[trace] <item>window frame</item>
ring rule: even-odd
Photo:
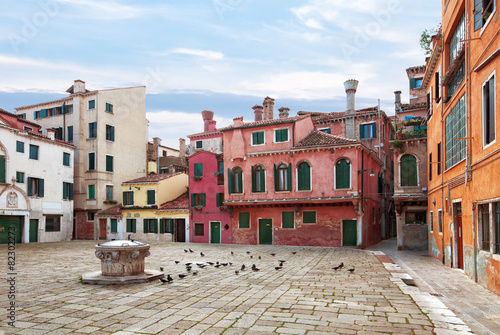
[[[275,188],[275,192],[289,192],[292,190],[291,173],[291,163],[287,164],[283,162],[274,165],[274,169],[275,175],[274,174]]]
[[[194,172],[193,174],[194,178],[199,178],[203,177],[203,163],[199,162],[201,163],[194,163],[193,168]]]
[[[362,139],[372,139],[377,137],[377,125],[376,121],[371,121],[367,122],[364,122],[359,124],[360,130],[359,138]]]
[[[433,210],[430,210],[429,213],[429,224],[430,232],[433,233],[434,231],[434,223],[433,214]]]
[[[25,172],[20,171],[16,171],[16,183],[19,183],[24,184],[25,182]]]
[[[146,204],[149,205],[155,205],[156,203],[156,190],[152,189],[148,189],[147,191],[146,189]],[[151,201],[152,199],[152,203]]]
[[[113,142],[115,141],[115,126],[108,124],[106,124],[106,141]]]
[[[73,183],[71,183],[63,182],[63,200],[73,200],[74,194],[74,189]]]
[[[63,166],[67,166],[70,167],[70,161],[71,155],[69,153],[63,152]]]
[[[196,141],[195,142],[195,149],[203,149],[203,140],[198,140]]]
[[[87,110],[92,110],[96,109],[96,100],[94,99],[90,100],[88,100],[87,103]]]
[[[290,142],[290,134],[289,127],[283,127],[279,128],[273,129],[273,143],[285,143]],[[287,139],[286,140],[282,140],[283,134],[282,134],[286,129],[286,135]],[[280,139],[277,138],[280,137]],[[277,135],[280,134],[282,135]]]
[[[438,234],[441,235],[443,234],[443,209],[438,209]]]
[[[490,146],[496,142],[496,102],[496,96],[495,87],[496,89],[495,75],[496,71],[493,71],[487,79],[483,82],[482,87],[482,110],[483,124],[482,128],[483,138],[483,149]],[[488,129],[489,131],[493,130],[493,139],[488,139],[491,141],[487,142],[488,133],[487,135]],[[486,87],[488,87],[488,97],[486,102],[485,91]],[[493,92],[490,91],[491,86],[490,81],[493,87]]]
[[[127,190],[122,192],[122,201],[124,206],[133,206],[134,204],[134,191],[132,190]]]
[[[315,210],[303,210],[302,213],[303,224],[317,224],[317,211]],[[310,222],[306,222],[306,216],[305,214],[308,213],[314,213],[314,222]],[[309,219],[307,220],[308,221],[309,221]]]
[[[28,177],[27,190],[28,197],[29,196],[38,197],[40,198],[44,197],[44,179],[35,177]]]
[[[95,171],[96,169],[96,152],[88,152],[87,159],[87,171]],[[92,155],[92,160],[91,158]]]
[[[263,165],[261,164],[257,164],[251,167],[252,171],[252,193],[265,193],[266,191],[266,171]]]
[[[467,142],[465,139],[459,140],[455,140],[455,139],[467,137],[468,130],[466,120],[467,111],[466,100],[466,95],[465,92],[457,102],[445,119],[445,170],[448,170],[460,163],[466,158],[467,146]],[[464,127],[457,129],[460,125],[461,123]]]
[[[399,170],[400,174],[399,187],[418,187],[419,185],[418,171],[419,171],[418,165],[418,160],[416,156],[408,153],[399,156]],[[404,181],[403,175],[404,171],[404,167],[408,169],[413,168],[415,169],[414,174],[410,174],[410,171],[406,172],[407,175]],[[410,162],[405,162],[405,157],[409,157],[414,161]],[[403,166],[403,164],[409,164],[414,162],[414,166]]]
[[[106,167],[105,171],[108,172],[114,172],[114,156],[112,155],[106,155]]]
[[[126,233],[136,233],[136,219],[134,218],[126,218]]]
[[[73,126],[67,126],[67,142],[68,142],[72,143],[73,141],[73,128],[74,130]]]
[[[344,157],[339,159],[335,162],[334,169],[334,189],[337,190],[347,190],[352,189],[352,165],[350,159]],[[339,178],[337,170],[342,161],[345,161],[347,165],[349,168],[348,174],[349,180],[349,184],[347,188],[341,187],[339,187]],[[342,173],[342,172],[343,171],[339,172]]]
[[[105,105],[105,112],[107,112],[111,114],[113,114],[113,104],[112,104],[108,102],[106,102]]]
[[[114,185],[110,185],[108,184],[106,185],[105,186],[105,196],[107,201],[113,200]],[[108,191],[111,190],[111,192]]]
[[[61,215],[45,215],[45,232],[60,232],[61,230]],[[51,222],[50,223],[50,230],[49,227],[49,221],[53,221]]]
[[[96,200],[96,189],[95,184],[91,184],[87,185],[87,200]]]
[[[93,139],[97,138],[97,121],[93,121],[88,123],[88,135],[87,139]]]
[[[204,229],[205,231],[204,223],[200,222],[195,222],[194,225],[194,236],[204,236]],[[199,227],[201,227],[201,232],[199,228]]]
[[[295,212],[293,211],[282,211],[281,214],[281,228],[284,229],[294,229],[296,228],[295,221]],[[292,222],[286,222],[291,218],[287,218],[284,216],[291,217]]]
[[[39,146],[33,144],[29,144],[29,159],[35,160],[39,160]]]
[[[265,131],[263,130],[258,130],[260,131],[255,131],[251,133],[251,146],[261,146],[266,144],[265,137]],[[256,143],[256,139],[255,135],[259,135],[260,134],[262,134],[262,142]],[[257,136],[257,140],[259,140],[258,136]]]
[[[20,153],[24,153],[25,152],[24,147],[24,145],[25,143],[21,141],[16,141],[16,152]]]

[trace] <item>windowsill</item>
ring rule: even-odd
[[[311,190],[296,190],[296,192],[304,193],[311,192],[313,191]]]
[[[281,191],[275,191],[275,193],[291,193],[291,191],[285,190]]]
[[[267,192],[265,191],[256,191],[254,192],[249,193],[252,195],[258,195],[267,194]]]
[[[262,143],[260,144],[251,144],[251,147],[263,146],[267,143]]]
[[[491,142],[485,145],[484,143],[483,145],[483,150],[491,146],[496,143],[496,139],[495,137],[495,140],[494,140]]]
[[[481,29],[480,34],[481,37],[483,33],[489,24],[492,19],[493,15],[494,17],[496,13],[496,7],[493,12],[490,15],[486,21]]]
[[[288,143],[291,141],[289,140],[285,141],[275,142],[272,143],[274,144]]]
[[[90,138],[86,138],[86,140],[93,140],[97,139],[97,137],[94,137]]]
[[[110,140],[106,139],[106,142],[113,143],[114,143],[114,140]]]

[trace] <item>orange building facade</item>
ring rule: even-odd
[[[500,123],[499,116],[498,78],[500,61],[500,24],[498,20],[498,0],[443,1],[442,32],[433,38],[433,51],[428,61],[422,85],[426,89],[429,105],[427,113],[428,137],[428,197],[429,253],[450,267],[465,269],[465,273],[477,282],[500,295],[500,178],[500,140],[497,140]]]

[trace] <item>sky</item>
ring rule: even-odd
[[[275,118],[281,106],[290,108],[290,117],[301,110],[323,112],[344,111],[345,107],[344,80],[359,79],[355,108],[376,106],[380,98],[381,108],[388,114],[394,114],[394,91],[401,90],[403,103],[408,101],[408,81],[405,68],[425,64],[425,56],[419,45],[420,34],[425,29],[434,29],[441,20],[441,2],[433,0],[208,0],[119,0],[1,0],[0,6],[0,107],[14,113],[15,107],[62,98],[75,79],[82,79],[90,90],[146,85],[146,114],[149,121],[149,138],[160,137],[163,145],[178,147],[178,138],[203,131],[201,110],[214,110],[218,128],[229,125],[235,117],[243,116],[245,121],[253,120],[252,106],[262,103],[267,95],[275,100]]]

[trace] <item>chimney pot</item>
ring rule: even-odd
[[[234,125],[234,126],[238,127],[243,125],[243,116],[239,117],[233,119]]]
[[[252,107],[253,111],[254,109],[255,121],[262,121],[263,117],[263,106],[257,105],[257,104]]]
[[[55,140],[55,130],[51,129],[47,129],[47,135],[51,140]]]
[[[181,138],[179,140],[179,155],[181,158],[185,158],[186,156],[186,150],[185,139]]]
[[[208,121],[208,131],[211,132],[212,132],[216,130],[216,122],[215,120],[212,120]]]
[[[269,120],[274,118],[274,110],[273,112],[274,104],[274,99],[273,99],[268,96],[264,99],[263,104],[264,113],[263,111],[264,120]]]
[[[354,114],[355,108],[355,94],[357,90],[358,84],[358,80],[352,79],[351,79],[344,82],[344,85],[346,93],[346,97],[347,109],[346,113],[347,115]]]
[[[202,117],[204,122],[204,132],[209,131],[209,121],[213,119],[214,113],[213,111],[204,110],[204,111],[200,112],[202,113]]]
[[[278,109],[279,111],[279,118],[287,118],[289,117],[289,113],[290,109],[286,107],[282,107]]]
[[[74,80],[73,91],[73,93],[85,93],[86,91],[85,82],[81,80],[77,79],[78,80]]]

